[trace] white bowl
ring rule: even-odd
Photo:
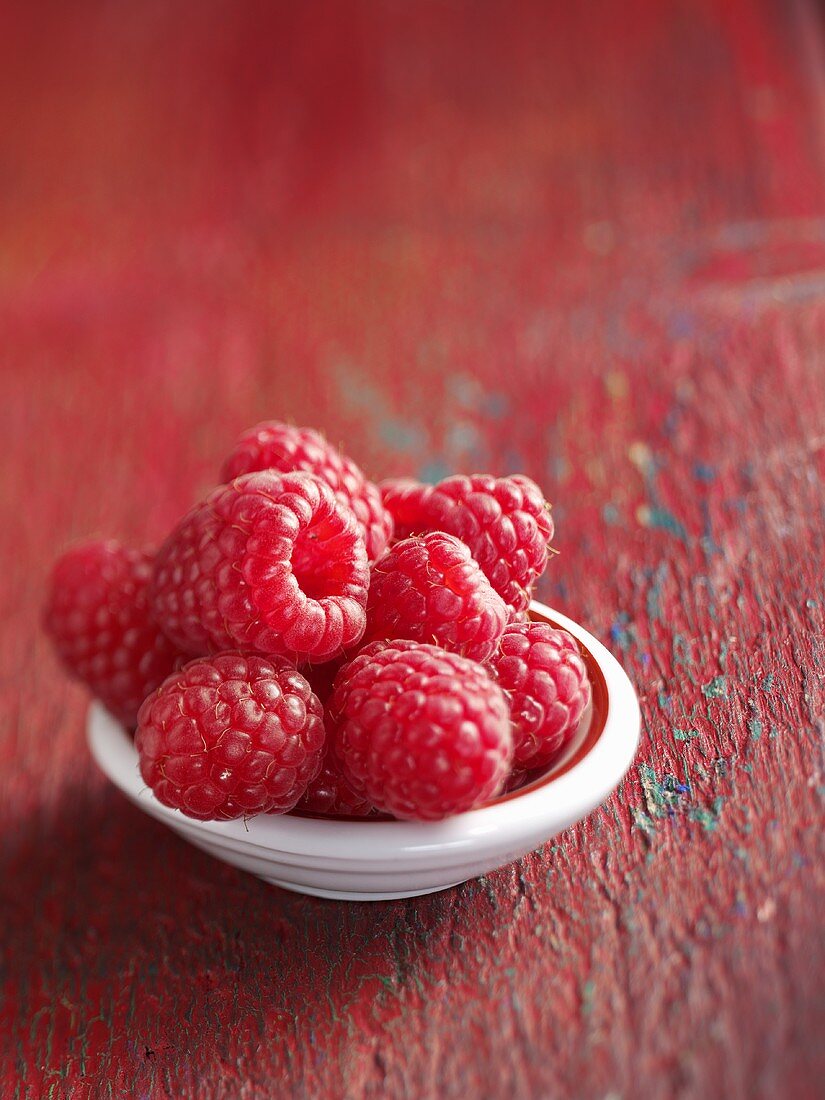
[[[329,819],[294,815],[262,815],[248,821],[197,821],[159,803],[139,776],[137,756],[130,735],[98,704],[91,705],[88,720],[88,740],[92,755],[103,772],[142,810],[163,822],[191,843],[215,857],[289,890],[329,898],[355,900],[385,900],[409,897],[441,890],[491,871],[526,854],[587,815],[602,802],[619,783],[636,753],[641,718],[636,697],[627,675],[606,648],[579,625],[542,604],[533,603],[530,615],[566,628],[581,644],[593,685],[593,701],[584,714],[575,738],[562,756],[550,769],[521,790],[500,797],[480,808],[433,824],[386,820]]]

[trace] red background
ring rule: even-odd
[[[2,463],[0,687],[0,1093],[5,1097],[736,1097],[814,1097],[823,1067],[823,614],[825,423],[825,43],[820,10],[804,0],[244,4],[148,1],[7,6],[0,18],[0,339]],[[438,896],[378,905],[323,902],[286,894],[209,860],[133,809],[94,770],[84,744],[84,693],[61,676],[36,624],[45,570],[68,539],[101,533],[152,541],[214,480],[220,459],[239,429],[270,415],[321,426],[374,475],[525,470],[554,500],[560,550],[539,595],[591,627],[624,661],[642,699],[641,753],[619,792],[585,822],[516,865]]]

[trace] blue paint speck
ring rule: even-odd
[[[701,463],[696,463],[693,468],[694,476],[696,480],[706,483],[710,483],[714,481],[717,475],[717,472],[715,467]]]
[[[687,533],[683,524],[666,508],[659,506],[649,506],[644,513],[644,525],[648,527],[662,529],[677,537],[683,541],[687,542]]]
[[[715,677],[706,684],[702,685],[702,691],[706,698],[723,698],[727,696],[727,684],[725,676],[721,675]]]
[[[632,633],[632,628],[629,624],[629,616],[625,613],[621,613],[610,627],[610,636],[613,643],[619,646],[623,649],[628,649],[633,640]]]
[[[503,394],[496,392],[491,392],[486,395],[482,403],[482,411],[493,419],[498,420],[502,419],[509,413],[510,405],[508,398]]]

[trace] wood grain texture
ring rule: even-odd
[[[825,73],[819,9],[796,0],[592,0],[579,4],[520,3],[112,4],[7,7],[0,36],[0,349],[3,476],[0,480],[0,1093],[4,1097],[300,1097],[451,1098],[815,1097],[823,1083],[823,733],[825,729]],[[133,809],[94,771],[83,742],[84,694],[61,677],[37,626],[45,569],[67,540],[100,532],[152,542],[211,481],[236,432],[266,415],[322,426],[375,475],[526,470],[554,500],[560,551],[539,594],[601,636],[624,661],[640,693],[645,724],[639,757],[619,792],[585,822],[518,864],[440,895],[384,905],[329,903],[292,896],[212,862]]]

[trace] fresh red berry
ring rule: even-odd
[[[432,532],[422,536],[403,539],[386,552],[372,568],[367,610],[366,641],[401,638],[433,643],[481,662],[491,656],[508,620],[508,608],[492,587],[463,542],[444,532]]]
[[[328,710],[332,743],[348,782],[378,808],[406,820],[435,820],[479,806],[497,792],[507,776],[512,755],[512,737],[505,697],[481,665],[435,646],[408,641],[373,642],[339,672]]]
[[[511,771],[506,780],[503,789],[503,793],[509,794],[522,788],[527,783],[529,772],[525,769],[518,767],[514,767]]]
[[[246,475],[220,487],[183,519],[160,549],[154,564],[151,598],[154,615],[168,636],[192,652],[235,648],[268,654],[279,653],[293,659],[324,660],[356,644],[363,635],[369,572],[362,535],[352,512],[339,503],[326,483],[307,473],[282,474],[267,471]]]
[[[547,566],[549,542],[554,532],[549,507],[538,486],[529,478],[519,475],[496,479],[490,475],[452,476],[431,487],[405,480],[386,482],[382,487],[384,504],[393,515],[398,533],[440,530],[453,534],[465,543],[496,591],[515,612],[522,612],[528,607],[534,583]]]
[[[172,672],[181,657],[178,649],[158,628],[150,617],[148,588],[151,571],[151,555],[112,541],[95,541],[70,550],[58,560],[51,574],[43,622],[67,671],[85,683],[115,717],[132,727],[142,700]]]
[[[366,817],[374,813],[374,807],[364,795],[357,793],[345,777],[334,753],[328,750],[320,771],[310,784],[306,792],[297,805],[296,810],[332,816]]]
[[[545,623],[533,622],[508,626],[501,639],[497,653],[490,662],[493,673],[508,699],[515,747],[514,762],[517,768],[530,769],[545,766],[569,743],[591,698],[591,687],[586,668],[576,641],[568,632]]]
[[[329,443],[321,433],[309,428],[301,428],[275,421],[262,423],[244,433],[222,466],[222,480],[227,481],[248,473],[269,469],[281,472],[305,471],[317,475],[331,487],[340,501],[352,510],[362,528],[369,559],[373,560],[382,554],[393,534],[393,519],[383,505],[378,487],[368,479],[354,462]]]
[[[142,778],[162,803],[197,819],[230,819],[264,813],[283,813],[293,808],[321,767],[325,741],[323,708],[304,677],[284,658],[226,653],[189,662],[146,699],[139,712],[136,740]]]
[[[424,507],[428,495],[433,487],[408,478],[386,479],[378,485],[384,506],[391,514],[394,524],[394,535],[398,540],[426,532],[429,528],[428,519]]]

